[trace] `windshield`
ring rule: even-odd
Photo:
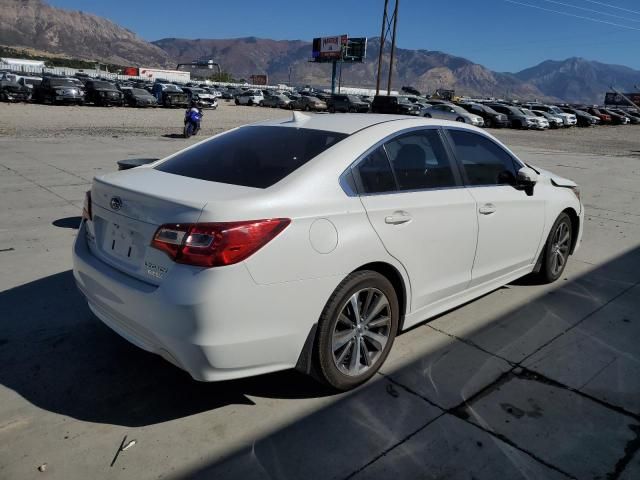
[[[182,90],[178,87],[175,85],[170,84],[166,84],[163,88],[165,91],[176,92],[181,92]]]
[[[152,96],[145,90],[137,88],[132,88],[134,89],[131,89],[132,94],[142,96]]]
[[[257,188],[267,188],[281,180],[321,153],[346,137],[346,134],[326,131],[285,127],[266,127],[250,126],[240,128],[183,151],[156,167],[157,170],[178,175],[210,181]]]
[[[43,81],[40,79],[29,79],[25,78],[24,80],[23,78],[24,83],[30,85],[38,85]]]
[[[524,108],[521,109],[521,110],[525,115],[530,116],[536,116],[531,110]]]
[[[99,81],[94,81],[93,83],[93,87],[97,89],[115,89],[114,85],[110,84],[109,82]]]
[[[204,90],[205,89],[197,88],[191,88],[191,92],[197,94],[204,94],[209,93]]]
[[[74,87],[76,86],[71,80],[67,79],[50,79],[50,85],[56,87],[63,86],[70,87]]]
[[[401,104],[411,104],[411,101],[406,97],[398,96],[398,103]]]
[[[549,107],[549,111],[556,114],[560,114],[565,113],[557,107],[553,106],[551,107]]]
[[[354,103],[359,103],[362,101],[359,98],[353,95],[348,95],[347,97],[349,100],[350,101]]]

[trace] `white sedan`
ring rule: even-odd
[[[96,317],[137,346],[160,355],[201,381],[217,381],[266,373],[296,367],[343,391],[371,379],[386,358],[397,333],[531,273],[547,283],[558,279],[581,239],[584,213],[576,183],[524,163],[492,136],[478,128],[456,122],[374,114],[306,115],[295,112],[292,119],[267,121],[230,130],[150,165],[96,177],[86,199],[81,226],[74,247],[74,277]]]

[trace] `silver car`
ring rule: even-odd
[[[429,118],[435,118],[466,123],[479,127],[484,126],[484,119],[477,115],[471,113],[456,105],[450,104],[434,104],[422,110],[422,116]]]
[[[530,110],[539,117],[547,119],[549,123],[550,128],[559,128],[564,126],[564,119],[561,117],[544,111],[538,110]]]

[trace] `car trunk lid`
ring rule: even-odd
[[[248,189],[166,173],[147,167],[140,167],[95,178],[92,187],[92,220],[87,227],[88,233],[87,238],[90,249],[95,256],[120,271],[151,284],[159,285],[174,266],[173,261],[164,253],[150,246],[152,240],[159,227],[164,224],[181,224],[197,222],[205,205],[210,201],[216,202],[232,199]]]

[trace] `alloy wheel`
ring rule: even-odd
[[[566,265],[570,249],[571,235],[570,227],[567,222],[562,221],[558,226],[553,236],[550,254],[550,268],[551,272],[554,276],[559,275]]]
[[[377,363],[383,352],[391,334],[391,308],[388,297],[377,288],[364,288],[353,294],[346,302],[341,309],[332,334],[332,348],[334,364],[342,374],[353,377],[361,375]]]

